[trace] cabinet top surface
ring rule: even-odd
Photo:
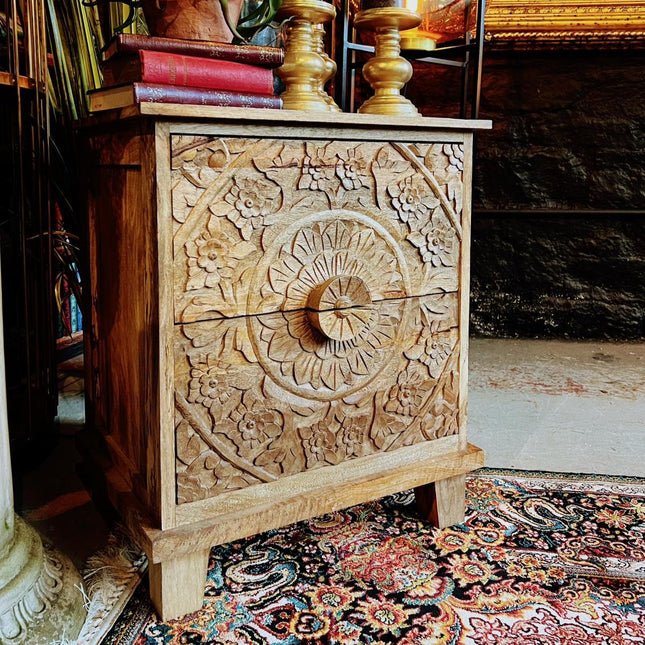
[[[88,127],[104,125],[132,118],[145,117],[160,121],[185,121],[220,122],[253,125],[308,126],[338,128],[348,127],[369,129],[440,130],[468,131],[490,129],[493,123],[489,120],[474,120],[426,117],[399,117],[395,116],[347,113],[307,112],[295,110],[277,110],[250,108],[234,108],[210,106],[148,103],[142,103],[121,109],[111,110],[92,116],[81,123],[81,127]]]

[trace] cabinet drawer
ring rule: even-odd
[[[191,502],[317,468],[324,467],[458,433],[459,387],[459,335],[457,327],[458,301],[455,293],[441,293],[420,298],[393,299],[358,308],[356,326],[341,339],[328,338],[317,326],[327,329],[328,317],[336,317],[336,311],[324,311],[317,319],[313,311],[301,310],[178,325],[175,329],[175,411],[177,503]]]
[[[172,182],[174,320],[179,323],[311,308],[310,293],[329,279],[356,276],[364,283],[371,303],[426,295],[440,291],[457,291],[461,248],[463,183],[463,145],[451,143],[419,144],[372,141],[311,141],[175,135],[171,136]]]

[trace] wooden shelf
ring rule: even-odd
[[[21,75],[17,76],[17,78],[14,74],[4,71],[0,71],[0,86],[10,86],[14,87],[16,84],[16,78],[18,83],[21,88],[28,89],[34,89],[36,86],[35,80],[29,77]]]

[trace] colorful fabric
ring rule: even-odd
[[[483,470],[467,478],[467,510],[465,522],[439,531],[416,517],[412,493],[400,494],[213,548],[211,552],[203,610],[177,620],[159,623],[147,599],[147,589],[141,588],[104,642],[108,645],[155,645],[178,644],[295,645],[299,644],[368,645],[626,645],[645,644],[645,481],[628,478]]]

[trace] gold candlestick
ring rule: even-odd
[[[327,95],[322,88],[329,71],[324,59],[318,51],[317,37],[315,33],[315,25],[321,25],[334,18],[336,12],[332,5],[322,0],[284,0],[277,16],[282,20],[288,19],[284,64],[275,71],[287,87],[281,95],[284,108],[311,111],[331,111],[332,108],[327,100]]]
[[[412,76],[413,71],[411,63],[400,55],[400,31],[414,28],[420,24],[421,16],[416,12],[400,7],[378,7],[357,12],[354,25],[360,30],[375,30],[375,55],[364,64],[362,75],[376,93],[358,108],[358,113],[382,114],[402,116],[416,116],[420,114],[415,106],[406,98],[400,95],[400,91]]]
[[[324,99],[328,104],[330,111],[340,112],[340,109],[333,99],[324,89],[326,84],[335,74],[337,70],[337,63],[326,54],[324,47],[324,39],[325,31],[324,24],[319,23],[314,26],[314,33],[315,49],[323,59],[325,64],[325,72],[321,80],[319,90]]]

